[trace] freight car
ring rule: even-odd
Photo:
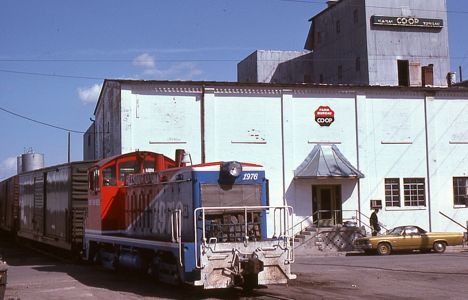
[[[50,246],[73,256],[80,256],[82,251],[84,228],[84,219],[87,208],[87,194],[88,188],[87,171],[93,162],[73,162],[22,173],[0,182],[0,221],[1,229],[11,233],[24,240]]]
[[[4,231],[10,235],[15,235],[18,227],[18,221],[19,211],[18,202],[19,193],[18,176],[14,176],[0,182],[0,230]]]
[[[149,273],[161,281],[172,283],[184,283],[209,289],[242,286],[249,289],[261,284],[283,284],[295,277],[290,268],[293,258],[294,241],[288,230],[292,222],[292,208],[287,206],[272,207],[268,205],[267,181],[263,167],[255,164],[234,162],[218,162],[187,166],[182,159],[183,151],[177,151],[175,161],[158,153],[138,151],[113,157],[96,162],[79,162],[42,169],[18,175],[18,236],[67,250],[72,253],[82,253],[85,260],[113,269],[134,269]],[[271,221],[267,230],[267,219]]]

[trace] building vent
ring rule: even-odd
[[[454,72],[449,72],[447,75],[447,84],[449,87],[455,84],[456,82],[456,73]]]

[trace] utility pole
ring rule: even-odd
[[[68,132],[68,163],[70,163],[70,152],[71,146],[70,148],[71,144],[70,146],[71,143],[71,139],[70,136],[71,136],[70,132]]]

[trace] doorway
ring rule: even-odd
[[[333,226],[342,223],[342,210],[341,189],[341,185],[312,185],[312,212],[314,224],[320,227]]]
[[[397,61],[398,75],[398,85],[401,86],[410,86],[409,75],[409,61],[407,60],[399,60]]]

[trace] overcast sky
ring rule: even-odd
[[[67,161],[67,130],[71,130],[71,160],[82,160],[82,133],[88,129],[103,80],[109,78],[182,80],[236,81],[236,64],[257,49],[272,50],[295,50],[302,51],[309,28],[308,19],[326,7],[326,0],[139,0],[135,1],[97,0],[28,0],[0,0],[0,179],[16,173],[16,157],[30,149],[45,155],[45,165],[52,165]],[[468,16],[468,1],[447,0],[448,7],[450,50],[452,69],[458,72],[458,66],[464,66],[468,78],[468,44],[466,20]]]

